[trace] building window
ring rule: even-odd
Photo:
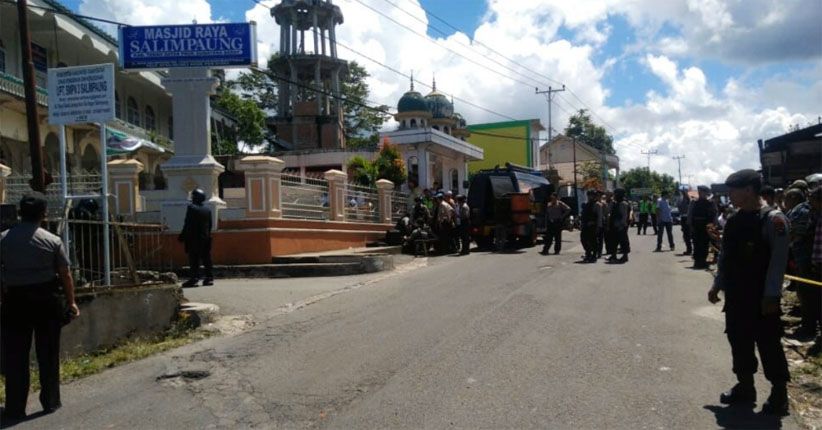
[[[155,115],[153,110],[150,106],[146,106],[145,109],[144,119],[145,123],[144,128],[150,131],[156,131],[156,126]]]
[[[407,161],[408,173],[409,180],[414,180],[419,186],[420,182],[419,173],[418,158],[415,156],[410,156]]]
[[[121,104],[119,94],[116,90],[115,92],[115,112],[116,118],[121,119],[122,119]]]
[[[140,114],[138,106],[136,100],[132,97],[127,98],[127,120],[128,122],[137,126],[140,126]]]
[[[6,69],[6,54],[5,47],[2,40],[0,38],[0,72],[5,73]]]
[[[458,192],[459,188],[459,175],[457,170],[455,169],[451,169],[450,175],[451,179],[451,190],[454,192]]]
[[[410,127],[412,128],[416,128],[417,127],[417,123],[416,119],[411,119],[410,123]]]
[[[174,138],[174,132],[173,121],[173,117],[169,116],[168,119],[168,135],[169,139],[173,140]]]

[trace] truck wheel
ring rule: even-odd
[[[501,252],[505,250],[508,244],[507,232],[505,226],[499,227],[494,229],[494,243],[496,252]]]

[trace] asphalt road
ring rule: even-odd
[[[353,281],[337,277],[340,292],[290,312],[273,312],[278,302],[270,299],[271,312],[267,312],[264,283],[234,289],[236,296],[226,308],[239,313],[247,302],[258,324],[241,334],[210,339],[66,385],[63,390],[64,407],[54,414],[33,419],[16,428],[138,428],[143,429],[218,428],[398,428],[681,429],[798,427],[792,417],[780,421],[719,405],[718,394],[734,383],[720,309],[705,301],[711,274],[687,269],[689,261],[670,252],[652,253],[652,238],[631,236],[634,252],[626,265],[576,264],[581,252],[574,234],[566,234],[565,252],[558,256],[540,256],[535,248],[507,254],[476,253],[466,257],[437,257],[403,272]],[[760,402],[767,396],[768,383],[759,377]],[[214,290],[215,298],[236,284],[228,282]],[[40,410],[34,397],[28,411]]]

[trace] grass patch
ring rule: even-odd
[[[118,365],[134,361],[209,337],[213,333],[203,330],[195,330],[192,325],[187,315],[181,314],[180,317],[170,329],[164,333],[156,336],[131,338],[111,347],[101,349],[97,351],[61,361],[60,374],[61,383],[67,383],[71,381],[95,374]],[[39,374],[36,362],[32,362],[31,373],[31,386],[30,391],[38,391],[40,387]],[[5,378],[0,375],[0,402],[5,402]]]

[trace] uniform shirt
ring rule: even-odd
[[[686,218],[688,217],[688,213],[690,209],[691,202],[690,198],[682,198],[678,204],[677,205],[678,210],[679,208],[680,217],[682,218]]]
[[[639,204],[640,213],[643,214],[650,214],[652,209],[652,205],[651,202],[645,200],[641,200]]]
[[[764,294],[765,297],[781,297],[782,285],[788,258],[788,252],[790,228],[788,220],[783,213],[777,210],[773,210],[767,215],[767,220],[764,224],[761,234],[769,245],[771,253],[765,281]],[[724,265],[724,257],[721,250],[717,260],[718,273],[714,280],[714,287],[720,289],[724,289],[722,272]]]
[[[673,222],[671,211],[671,209],[666,199],[660,198],[657,202],[658,213],[659,213],[658,217],[658,221],[664,223],[669,222]]]
[[[69,262],[60,238],[35,224],[35,223],[23,222],[2,233],[0,237],[0,267],[2,267],[2,282],[4,286],[16,286],[40,284],[55,280],[57,276],[57,267],[68,266]]]
[[[547,218],[549,222],[554,222],[561,221],[570,211],[570,207],[562,201],[558,200],[555,204],[550,202],[547,203],[546,210]]]
[[[790,247],[796,262],[802,265],[810,262],[812,252],[814,235],[812,218],[811,220],[810,205],[806,202],[802,202],[787,212],[787,217],[790,222]]]
[[[816,223],[815,234],[813,249],[812,258],[812,262],[816,264],[822,264],[822,219],[818,219]]]
[[[628,224],[628,218],[630,214],[630,208],[628,203],[624,201],[618,202],[614,201],[612,208],[612,213],[610,213],[610,221],[609,225],[619,230],[627,228]],[[613,213],[613,211],[618,211],[618,214]]]

